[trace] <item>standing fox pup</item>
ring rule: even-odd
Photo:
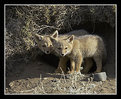
[[[73,73],[75,69],[76,66],[76,72],[80,72],[80,67],[82,63],[84,57],[85,58],[92,57],[96,63],[97,68],[95,72],[101,72],[102,68],[102,60],[106,54],[106,52],[103,41],[100,36],[94,35],[86,35],[78,37],[75,37],[74,39],[74,35],[72,35],[67,38],[65,39],[59,39],[58,37],[54,38],[52,36],[51,40],[52,38],[53,45],[55,52],[59,54],[60,56],[65,57],[65,56],[69,58],[71,62],[71,70],[67,72],[69,73]]]

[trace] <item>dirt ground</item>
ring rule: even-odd
[[[5,79],[6,83],[5,88],[5,94],[46,94],[65,94],[63,95],[70,94],[92,94],[90,95],[97,94],[95,95],[102,94],[116,94],[116,89],[117,91],[116,84],[116,79],[114,78],[110,78],[108,77],[106,81],[93,81],[93,80],[90,76],[90,74],[82,75],[84,74],[75,74],[71,75],[59,74],[54,73],[54,72],[56,68],[43,62],[39,61],[34,61],[36,62],[26,63],[28,64],[23,63],[13,68],[13,72],[8,72],[8,76]]]

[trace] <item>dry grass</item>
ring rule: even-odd
[[[27,6],[6,6],[6,49],[6,58],[14,54],[18,53],[22,54],[20,53],[31,50],[35,45],[32,35],[32,33],[47,34],[51,34],[54,30],[58,30],[62,32],[60,33],[65,33],[75,29],[75,27],[80,27],[80,24],[83,24],[90,21],[93,25],[95,23],[104,22],[109,23],[113,28],[115,24],[115,5],[113,6],[91,6],[71,5],[43,5],[39,6],[29,5]]]
[[[40,73],[40,78],[39,82],[36,86],[36,87],[33,88],[28,90],[13,90],[12,94],[36,94],[34,95],[39,94],[45,95],[48,94],[96,94],[96,92],[94,90],[95,86],[97,86],[96,84],[92,84],[92,82],[93,80],[88,79],[88,81],[86,82],[80,80],[84,79],[84,75],[83,74],[79,74],[75,73],[72,75],[65,75],[63,72],[63,70],[61,76],[59,79],[54,78],[54,79],[50,81],[52,82],[48,84],[43,81]],[[13,86],[12,83],[8,84],[11,86]],[[47,80],[46,78],[43,80]],[[58,75],[57,73],[56,75]],[[67,77],[68,76],[70,77]]]

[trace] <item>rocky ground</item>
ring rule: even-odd
[[[92,94],[90,95],[97,94],[95,95],[102,94],[116,94],[117,89],[116,86],[116,79],[114,78],[110,78],[108,77],[106,81],[93,81],[92,77],[90,77],[90,74],[82,75],[84,74],[75,74],[71,75],[61,74],[54,73],[54,72],[56,68],[49,65],[43,62],[37,61],[29,63],[26,63],[28,64],[23,63],[13,68],[12,72],[8,72],[7,76],[5,79],[6,82],[5,87],[5,94],[46,94],[65,94],[63,95],[70,94]]]

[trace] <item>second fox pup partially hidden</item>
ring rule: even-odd
[[[70,59],[71,63],[71,70],[67,72],[69,73],[73,73],[75,70],[76,67],[76,72],[80,72],[80,67],[82,63],[83,59],[83,58],[92,57],[96,63],[97,68],[95,72],[101,72],[102,68],[102,61],[105,56],[106,58],[106,52],[103,40],[102,39],[102,38],[96,35],[86,35],[78,37],[74,37],[74,35],[72,35],[67,38],[63,39],[59,39],[58,36],[54,38],[50,38],[52,39],[51,41],[53,42],[53,46],[56,53],[57,53],[63,57],[67,56]]]
[[[53,47],[52,43],[50,39],[50,35],[44,35],[34,34],[34,37],[36,42],[38,46],[41,50],[42,51],[47,54],[50,54],[51,53],[53,49],[51,48]]]

